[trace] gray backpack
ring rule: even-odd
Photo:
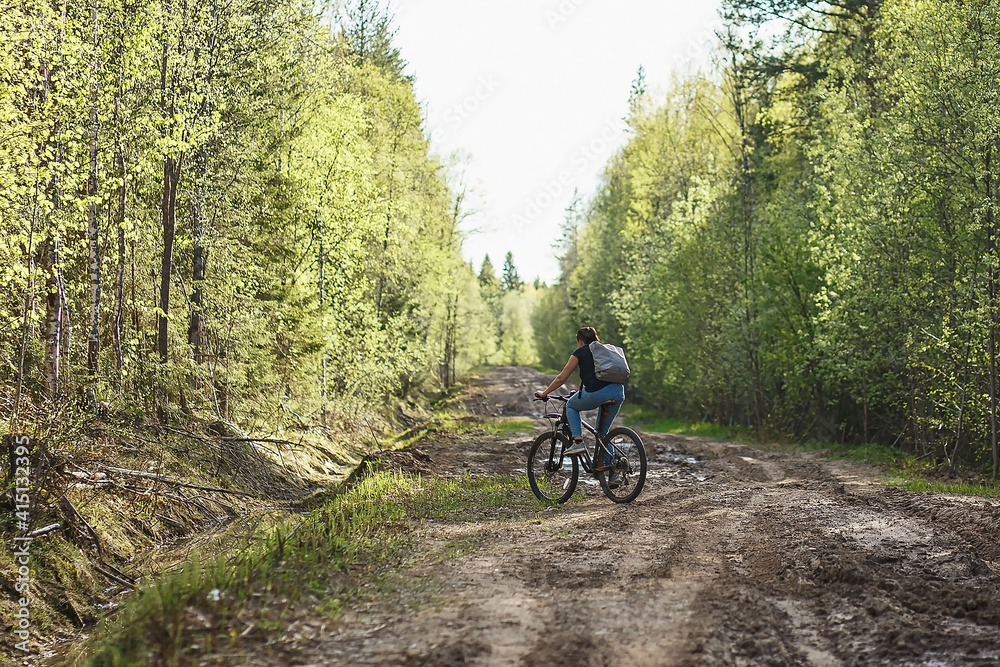
[[[609,344],[605,344],[598,341],[588,344],[593,356],[596,376],[601,381],[613,383],[625,383],[630,375],[630,370],[622,348]]]

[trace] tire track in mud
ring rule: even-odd
[[[299,665],[737,665],[817,666],[896,665],[935,667],[1000,664],[1000,507],[996,502],[885,489],[869,471],[809,455],[769,454],[744,446],[676,436],[644,435],[650,455],[650,475],[641,497],[628,507],[610,504],[595,484],[582,484],[576,500],[564,507],[544,511],[539,519],[429,523],[420,530],[420,542],[428,554],[442,553],[455,543],[475,544],[469,554],[407,569],[401,576],[408,582],[395,597],[347,612],[330,635],[304,650]],[[522,474],[528,440],[476,437],[419,444],[433,474]],[[527,398],[543,379],[528,369],[497,369],[470,387],[469,407],[480,414],[533,415],[537,409]]]
[[[833,665],[990,665],[1000,663],[1000,626],[996,612],[1000,578],[993,557],[996,549],[981,548],[995,530],[996,505],[975,500],[979,512],[963,514],[945,509],[957,503],[953,498],[904,492],[861,482],[845,465],[769,455],[779,460],[786,478],[769,485],[751,486],[753,526],[731,536],[739,564],[728,576],[731,592],[717,589],[698,601],[718,629],[707,638],[706,651],[713,657],[704,664]],[[927,519],[948,516],[950,523]],[[766,630],[784,628],[776,636]]]

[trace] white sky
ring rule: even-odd
[[[645,68],[648,91],[653,94],[667,86],[673,73],[707,63],[714,31],[720,24],[717,14],[718,0],[441,0],[390,0],[398,33],[395,41],[415,78],[417,99],[424,105],[433,150],[444,158],[458,154],[469,190],[469,207],[475,211],[462,226],[468,232],[463,254],[478,267],[487,252],[499,273],[506,251],[511,250],[521,278],[529,282],[536,277],[551,283],[557,276],[557,263],[553,246],[575,187],[586,201],[594,194],[607,158],[626,141],[624,121],[630,88],[639,64]]]

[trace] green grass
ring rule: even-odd
[[[533,431],[537,428],[532,419],[523,417],[504,417],[502,418],[493,418],[489,420],[484,424],[483,428],[489,432],[501,435],[505,435]]]
[[[1000,498],[1000,484],[991,484],[985,481],[943,481],[932,479],[937,467],[932,461],[919,458],[900,449],[884,445],[874,444],[855,445],[836,443],[813,443],[807,444],[764,446],[768,448],[800,452],[817,452],[827,459],[844,461],[876,468],[882,470],[882,481],[885,485],[917,493],[942,493],[993,498]],[[967,472],[972,478],[977,475]]]
[[[830,443],[823,444],[799,445],[795,447],[795,451],[818,451],[826,458],[875,467],[883,471],[882,480],[886,485],[917,493],[943,493],[993,498],[1000,497],[1000,484],[991,484],[985,481],[970,481],[966,480],[948,481],[935,480],[931,477],[937,467],[932,461],[918,458],[897,448],[875,444],[853,445]]]
[[[645,407],[626,406],[623,412],[627,424],[648,432],[698,436],[724,441],[752,445],[766,450],[792,452],[818,452],[825,458],[879,468],[883,471],[883,482],[887,485],[917,493],[945,493],[993,498],[1000,498],[1000,484],[970,481],[945,482],[928,478],[935,466],[932,462],[920,459],[898,448],[876,444],[855,445],[836,443],[795,443],[763,442],[756,438],[751,430],[743,426],[728,427],[713,423],[690,422],[681,419],[660,417],[655,411]]]
[[[401,473],[375,472],[351,489],[336,496],[296,524],[290,524],[261,536],[245,552],[204,559],[196,555],[183,568],[144,589],[100,625],[95,637],[70,664],[100,667],[146,665],[150,654],[160,656],[164,665],[187,664],[222,653],[239,654],[240,642],[267,642],[282,632],[286,614],[297,604],[334,618],[360,596],[363,583],[384,579],[384,575],[405,565],[414,555],[415,530],[428,519],[462,522],[527,517],[542,510],[528,492],[526,480],[518,478],[492,478],[426,479]],[[476,547],[472,538],[461,543],[449,544],[441,558],[456,557]],[[240,636],[247,627],[252,627],[246,638]]]
[[[414,445],[431,436],[448,435],[461,435],[476,431],[481,431],[497,435],[506,435],[535,430],[535,425],[531,419],[514,417],[485,418],[470,414],[436,413],[431,418],[415,427],[408,430],[396,437],[393,448],[401,448]]]
[[[623,411],[624,422],[629,426],[633,426],[644,431],[656,433],[668,433],[680,435],[697,436],[733,442],[748,443],[753,441],[752,434],[748,428],[740,426],[726,426],[711,422],[694,422],[676,418],[666,418],[659,415],[656,411],[643,407],[634,407],[626,405]]]
[[[957,482],[940,482],[923,479],[915,479],[902,475],[890,475],[886,481],[887,485],[918,493],[941,493],[974,496],[989,498],[1000,498],[1000,485],[983,484],[963,481]]]
[[[907,471],[911,474],[917,473],[926,466],[912,456],[896,448],[883,445],[873,444],[854,445],[834,443],[813,443],[811,444],[797,444],[792,448],[796,451],[814,451],[821,452],[825,458],[847,461],[860,464],[897,470],[901,472]]]

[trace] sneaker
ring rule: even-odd
[[[571,446],[563,451],[564,455],[571,456],[577,456],[582,454],[586,452],[586,448],[582,440],[574,440]]]
[[[616,489],[620,487],[622,482],[621,476],[617,468],[612,468],[608,474],[608,488],[612,489]]]

